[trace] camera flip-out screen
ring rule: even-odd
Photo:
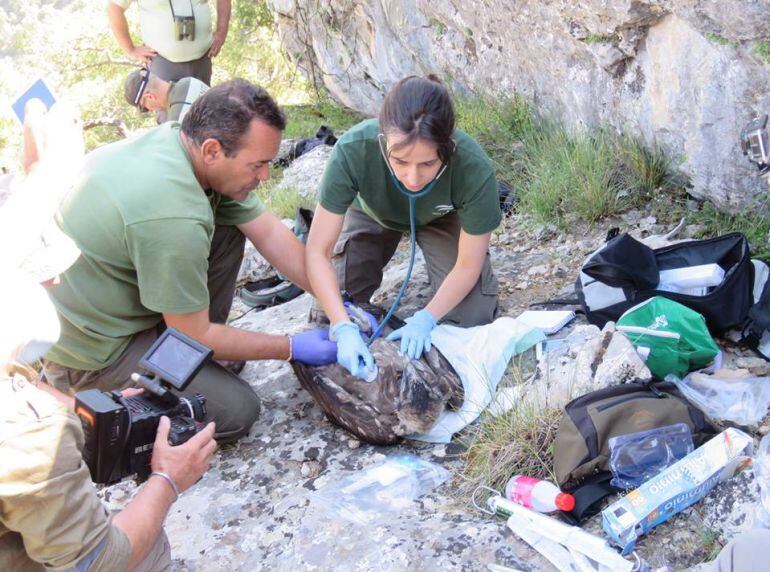
[[[203,366],[207,359],[211,357],[213,351],[194,340],[172,328],[167,328],[139,362],[140,367],[144,368],[167,382],[180,391],[185,389],[190,382]]]

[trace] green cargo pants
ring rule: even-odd
[[[343,228],[333,250],[332,263],[337,273],[340,285],[356,303],[368,302],[382,281],[384,268],[393,256],[403,233],[383,227],[361,210],[350,208],[346,213]],[[459,216],[454,211],[416,230],[416,240],[425,258],[429,283],[429,297],[433,296],[456,263],[460,230]],[[490,323],[496,316],[498,308],[498,283],[491,267],[489,252],[487,253],[479,280],[465,298],[443,318],[441,322],[464,327],[468,327]]]
[[[212,360],[196,376],[182,395],[202,394],[206,399],[207,414],[206,421],[216,421],[216,438],[220,443],[234,441],[246,434],[260,414],[260,399],[247,382]],[[44,370],[47,381],[59,390],[70,394],[92,388],[108,391],[135,386],[129,376],[137,370],[139,360],[166,327],[162,321],[158,326],[136,334],[120,357],[111,365],[101,370],[87,371],[72,369],[49,361],[45,363]],[[233,298],[237,276],[244,250],[245,237],[235,226],[216,226],[209,258],[208,285],[210,300],[209,314],[212,322],[224,323],[227,319]]]

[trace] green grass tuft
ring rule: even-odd
[[[502,490],[511,475],[519,474],[556,481],[553,471],[553,443],[561,416],[561,410],[552,408],[541,410],[535,404],[535,400],[521,398],[517,401],[513,408],[497,417],[485,411],[477,422],[458,438],[465,447],[463,454],[465,465],[461,473],[462,481],[460,495],[469,495],[479,484]],[[536,366],[533,352],[526,352],[516,358],[508,367],[498,387],[521,386],[531,380]]]
[[[500,100],[490,101],[480,97],[465,98],[455,97],[455,109],[457,120],[457,127],[475,138],[488,154],[494,164],[497,177],[509,183],[513,183],[517,176],[517,171],[521,168],[519,164],[521,140],[526,137],[532,135],[535,125],[534,118],[527,103],[522,99],[516,96]]]
[[[315,103],[309,104],[284,106],[283,109],[287,116],[287,126],[283,136],[287,138],[308,138],[314,136],[322,124],[329,127],[338,135],[362,120],[364,116],[333,102],[327,98]]]
[[[592,222],[642,204],[652,193],[669,181],[669,162],[660,150],[648,148],[629,136],[618,136],[602,130],[591,133],[570,134],[563,126],[551,123],[525,141],[523,167],[518,185],[521,208],[543,222],[564,223],[567,214],[576,214],[582,219]]]
[[[498,417],[487,414],[483,416],[481,422],[475,427],[470,444],[464,453],[465,465],[463,473],[467,488],[472,489],[479,485],[485,485],[498,490],[503,490],[506,482],[513,475],[520,474],[557,482],[553,470],[553,443],[561,416],[561,411],[556,409],[540,411],[531,406],[522,405]]]
[[[587,37],[582,41],[586,44],[609,43],[614,41],[615,37],[611,35],[593,33],[589,33]]]
[[[732,47],[735,48],[740,44],[736,41],[730,40],[716,33],[712,32],[708,32],[704,34],[705,38],[710,41],[719,45]]]
[[[770,63],[770,41],[764,40],[755,43],[754,48],[755,53],[765,62]]]
[[[719,210],[709,202],[704,203],[699,211],[693,214],[689,222],[699,225],[700,229],[695,238],[706,238],[734,232],[740,232],[747,236],[751,249],[752,257],[760,259],[770,263],[770,218],[766,214],[768,197],[765,197],[752,206],[735,213],[724,212]]]
[[[511,184],[519,196],[521,210],[530,214],[540,221],[562,223],[566,214],[575,214],[589,222],[643,203],[655,191],[662,187],[675,186],[670,161],[660,149],[647,147],[632,137],[615,135],[601,130],[572,134],[559,122],[535,117],[526,102],[516,96],[497,102],[476,98],[456,98],[457,126],[475,137],[493,161],[498,178]]]
[[[308,196],[302,195],[298,189],[279,184],[282,178],[280,169],[271,169],[271,179],[262,183],[255,192],[265,204],[268,209],[280,218],[294,218],[297,207],[303,207],[313,210],[316,204],[315,197],[312,193]]]

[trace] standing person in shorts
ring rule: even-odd
[[[119,45],[129,57],[149,66],[151,72],[166,81],[176,81],[186,77],[193,77],[211,86],[212,59],[218,55],[227,37],[231,10],[231,0],[216,0],[216,27],[212,29],[212,11],[208,0],[107,0],[107,12],[110,26]],[[138,5],[142,44],[137,46],[132,40],[125,12],[134,1]]]

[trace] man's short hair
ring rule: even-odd
[[[225,156],[230,157],[236,154],[241,147],[243,136],[248,130],[252,120],[257,119],[283,132],[286,125],[286,117],[273,99],[263,88],[242,79],[233,79],[213,87],[195,101],[184,118],[181,127],[182,132],[199,147],[207,139],[216,139],[222,147]]]

